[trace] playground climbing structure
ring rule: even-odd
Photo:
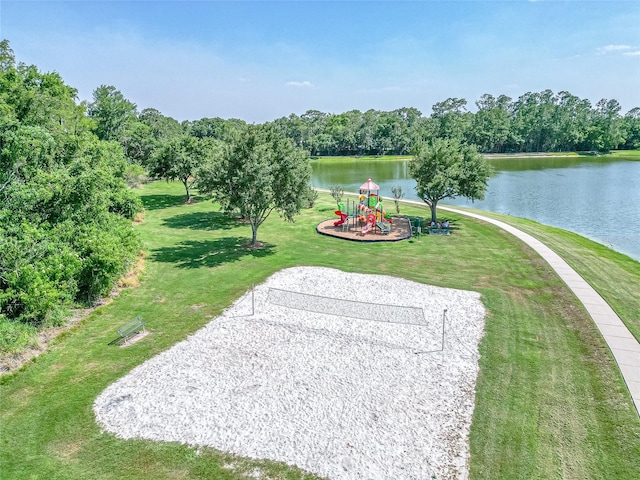
[[[341,218],[333,223],[335,227],[342,227],[343,231],[353,229],[358,230],[360,235],[366,235],[372,232],[378,232],[382,234],[387,234],[391,232],[392,220],[383,208],[382,199],[379,194],[380,187],[369,178],[359,189],[359,198],[358,202],[347,200],[347,206],[342,202],[338,202],[338,209],[334,213]]]

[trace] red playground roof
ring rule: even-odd
[[[361,190],[365,190],[369,191],[374,190],[380,190],[380,187],[370,179],[368,179],[365,183],[361,185],[359,189]]]

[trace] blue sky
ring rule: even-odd
[[[0,38],[8,38],[18,61],[37,65],[41,71],[59,71],[66,83],[78,89],[80,100],[90,100],[93,92],[100,84],[113,85],[141,109],[152,107],[181,121],[207,117],[240,118],[250,122],[263,122],[313,109],[336,114],[354,109],[391,110],[402,107],[416,107],[425,115],[430,115],[432,105],[451,97],[465,98],[471,111],[475,110],[474,102],[484,93],[505,94],[515,99],[525,93],[550,89],[556,92],[566,90],[595,104],[600,98],[618,99],[624,113],[640,104],[640,11],[639,1],[402,1],[390,2],[290,1],[286,2],[198,1],[0,1]]]

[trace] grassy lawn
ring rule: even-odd
[[[590,155],[590,152],[523,152],[516,153],[495,153],[483,154],[484,157],[491,158],[524,158],[547,157],[577,157],[581,155]]]
[[[48,352],[15,374],[1,378],[0,455],[2,478],[118,479],[123,478],[211,478],[222,479],[269,478],[289,479],[316,478],[295,468],[276,463],[239,458],[207,448],[195,448],[172,443],[122,440],[101,431],[93,419],[92,402],[104,388],[145,360],[172,346],[210,321],[251,286],[283,268],[301,265],[329,266],[352,272],[387,274],[434,285],[480,291],[487,313],[471,438],[471,478],[499,478],[640,479],[640,423],[622,379],[601,336],[582,307],[555,274],[529,247],[493,226],[454,214],[445,214],[458,228],[452,236],[427,236],[398,243],[360,244],[315,234],[315,224],[334,215],[335,205],[329,195],[322,194],[314,209],[307,210],[291,225],[273,215],[260,229],[258,238],[267,244],[262,250],[245,249],[251,228],[221,214],[210,201],[184,205],[181,185],[158,182],[147,186],[140,192],[147,210],[144,223],[137,225],[147,252],[146,268],[140,287],[126,291],[109,304],[98,309],[79,326],[59,338]],[[637,323],[638,264],[578,236],[509,217],[508,221],[549,243],[605,295],[628,324]],[[106,344],[114,338],[116,328],[138,315],[145,319],[151,335],[124,350]],[[402,214],[428,216],[428,209],[404,206]]]
[[[626,159],[635,159],[640,160],[640,150],[618,150],[616,151],[612,151],[611,154],[615,157],[623,157]]]
[[[633,335],[640,341],[640,299],[640,263],[601,244],[574,233],[540,224],[531,220],[483,211],[483,215],[503,221],[512,225],[527,233],[533,235],[555,251],[599,293],[615,311]]]

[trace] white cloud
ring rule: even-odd
[[[623,55],[630,56],[640,56],[640,50],[635,50],[637,51],[625,52],[624,51]]]
[[[600,55],[604,55],[610,53],[620,52],[623,51],[630,50],[632,47],[628,45],[608,45],[606,46],[597,48],[596,52]]]
[[[314,85],[312,82],[308,81],[301,81],[303,82],[297,81],[289,81],[285,83],[286,86],[297,87],[313,87]]]

